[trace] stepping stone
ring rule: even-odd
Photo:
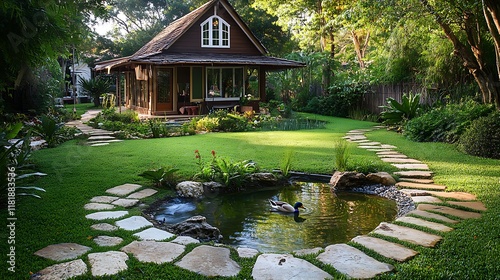
[[[350,142],[359,143],[371,142],[369,141],[371,140],[364,139],[362,140],[350,140]]]
[[[404,164],[391,164],[394,166],[399,169],[416,170],[429,170],[429,168],[427,164],[416,164],[418,163],[412,164],[406,164],[402,163]]]
[[[428,189],[444,191],[446,188],[447,187],[443,185],[429,184],[422,184],[410,182],[398,182],[397,184],[396,182],[396,187],[402,188],[421,189]]]
[[[369,150],[377,149],[381,149],[381,147],[379,146],[368,146],[364,144],[366,143],[363,143],[357,147],[360,148],[361,148]]]
[[[448,232],[453,230],[453,228],[437,223],[428,221],[413,217],[404,216],[397,219],[395,220],[397,221],[412,224],[419,226],[425,227],[434,230],[444,232]]]
[[[107,143],[109,144],[114,143],[123,142],[123,140],[117,139],[112,139],[108,140],[104,140],[90,141],[87,143],[92,144],[98,144]]]
[[[458,221],[450,219],[447,217],[437,214],[425,211],[419,210],[414,210],[406,214],[409,215],[409,214],[416,215],[421,217],[428,218],[438,220],[440,221],[454,224],[459,223]]]
[[[107,251],[109,252],[97,253],[93,253],[88,255],[89,262],[91,267],[92,276],[97,277],[95,276],[113,275],[128,269],[126,262],[129,259],[126,253],[117,251]]]
[[[322,279],[330,279],[333,277],[304,259],[296,258],[289,254],[262,254],[257,259],[252,271],[252,278],[256,280],[266,280],[270,279],[277,280],[299,280],[306,279],[311,280]]]
[[[486,211],[487,209],[482,202],[477,201],[475,202],[463,202],[451,201],[446,202],[453,205],[455,205],[460,206],[476,210],[481,211]]]
[[[148,188],[137,192],[133,193],[126,197],[126,198],[131,199],[142,199],[153,195],[157,193],[157,191],[153,189]]]
[[[199,274],[210,277],[215,277],[219,276],[228,277],[235,276],[240,272],[241,268],[238,264],[230,258],[230,250],[227,248],[215,247],[206,245],[202,245],[195,248],[181,259],[182,260],[175,264],[180,267]]]
[[[308,249],[304,249],[296,250],[295,249],[294,254],[298,256],[303,256],[307,255],[314,254],[314,255],[319,253],[319,252],[323,250],[323,248],[319,247],[315,247],[317,248]]]
[[[358,236],[352,239],[351,241],[362,245],[367,248],[372,250],[385,257],[393,259],[400,262],[403,262],[413,257],[418,254],[418,252],[398,244],[383,240],[378,238],[361,235],[363,236]]]
[[[412,199],[414,203],[440,203],[444,202],[440,199],[432,196],[412,196]]]
[[[479,213],[466,211],[453,208],[449,207],[436,205],[426,204],[420,204],[417,206],[417,210],[430,211],[436,212],[449,215],[458,217],[463,219],[476,218],[480,218],[481,214]]]
[[[380,146],[382,149],[396,149],[397,147],[393,145],[383,144]]]
[[[119,199],[112,202],[113,206],[114,205],[125,207],[131,207],[135,205],[140,201],[136,199],[128,199],[124,198],[126,199]]]
[[[95,143],[97,144],[92,144],[89,146],[93,147],[106,146],[110,144],[108,143]]]
[[[164,240],[169,239],[175,236],[175,235],[166,231],[159,229],[152,227],[154,228],[149,228],[143,231],[133,234],[141,240],[151,240],[160,241]]]
[[[103,212],[98,212],[86,215],[85,217],[88,219],[97,220],[116,219],[123,217],[127,215],[128,215],[128,211],[101,211]]]
[[[196,244],[200,243],[200,241],[194,238],[187,236],[178,236],[172,241],[171,242],[183,245],[194,244],[192,243]]]
[[[114,208],[115,208],[115,206],[110,204],[96,203],[88,203],[84,205],[84,209],[87,210],[110,210]]]
[[[405,155],[401,154],[398,154],[397,152],[394,154],[378,154],[377,152],[377,155],[381,158],[409,158]]]
[[[418,196],[430,196],[430,195],[429,191],[425,190],[413,189],[400,189],[399,191],[411,197]]]
[[[123,239],[119,237],[103,236],[96,236],[93,241],[98,245],[104,247],[116,246],[122,242],[123,242]]]
[[[115,226],[107,223],[98,223],[100,224],[95,224],[90,227],[95,230],[106,231],[114,231],[118,229],[119,228]]]
[[[133,216],[128,218],[118,221],[115,223],[119,228],[130,231],[133,231],[141,228],[153,226],[153,224],[143,217],[141,216]]]
[[[317,259],[323,263],[331,265],[341,273],[353,278],[372,278],[380,274],[391,271],[395,268],[392,265],[380,262],[365,254],[361,251],[345,244],[333,244],[335,245],[330,245],[325,248],[325,252],[320,254]]]
[[[120,197],[110,196],[96,196],[91,199],[90,202],[97,203],[110,203],[118,199]]]
[[[391,163],[421,163],[421,161],[415,159],[407,158],[399,158],[385,157],[380,159],[384,162]]]
[[[342,137],[345,139],[354,140],[362,140],[367,139],[367,137],[363,135],[348,135],[350,136],[346,136]]]
[[[366,146],[378,146],[382,143],[378,142],[365,142],[361,145]]]
[[[421,179],[411,178],[399,177],[399,181],[410,182],[424,184],[433,184],[434,182],[434,180],[430,179]]]
[[[380,156],[381,155],[402,155],[402,154],[396,151],[384,151],[380,152],[375,153]]]
[[[443,237],[431,234],[418,230],[393,224],[382,222],[372,233],[380,234],[382,235],[396,238],[402,241],[405,241],[414,244],[426,247],[434,247]]]
[[[459,200],[475,200],[477,199],[475,195],[469,193],[461,192],[441,192],[429,191],[430,194],[434,196],[438,196],[444,198],[449,198]]]
[[[379,152],[387,151],[391,151],[391,149],[377,148],[375,149],[367,149],[368,151]]]
[[[127,184],[129,183],[125,184],[111,188],[105,191],[108,193],[120,196],[124,196],[129,194],[133,192],[142,187],[141,185],[133,184]]]
[[[259,251],[255,249],[249,248],[245,248],[239,247],[238,249],[237,247],[238,256],[241,258],[252,258],[259,254]]]
[[[74,243],[61,243],[59,244],[50,245],[46,247],[35,252],[34,255],[56,261],[62,261],[66,260],[75,259],[89,251],[92,248]]]
[[[59,280],[68,279],[82,275],[87,274],[87,267],[85,263],[81,259],[77,259],[72,261],[53,265],[46,268],[38,272],[30,277],[31,280],[37,280],[50,279]]]
[[[400,171],[398,172],[394,172],[394,174],[400,176],[400,177],[404,177],[420,179],[428,179],[432,178],[433,172],[429,171]]]
[[[109,140],[116,139],[115,137],[111,136],[92,136],[87,139],[88,141],[99,140]]]
[[[120,250],[126,253],[131,254],[141,262],[154,263],[159,264],[171,262],[182,254],[183,254],[185,250],[185,246],[168,242],[144,241],[134,241]]]

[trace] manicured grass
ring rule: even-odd
[[[50,175],[39,180],[33,184],[47,189],[40,200],[27,197],[19,197],[16,202],[16,261],[17,268],[15,276],[6,270],[6,254],[2,254],[2,262],[5,268],[0,271],[0,279],[27,279],[30,272],[36,272],[56,262],[33,256],[34,252],[48,245],[65,242],[73,242],[92,247],[92,252],[117,250],[124,245],[108,248],[98,248],[91,239],[100,233],[89,228],[94,223],[83,216],[93,211],[87,211],[82,208],[93,196],[104,195],[106,189],[125,183],[151,184],[137,175],[143,171],[165,165],[173,165],[180,169],[178,174],[183,178],[190,178],[196,171],[194,152],[197,148],[203,157],[209,157],[212,149],[220,156],[236,160],[253,159],[263,168],[269,170],[279,168],[282,158],[288,150],[293,150],[292,170],[330,174],[333,169],[334,143],[349,130],[372,127],[374,123],[309,115],[329,122],[326,129],[304,131],[282,132],[219,133],[182,137],[145,140],[131,140],[102,147],[92,147],[80,145],[78,140],[68,142],[58,147],[35,152],[33,158],[39,170]],[[461,222],[455,231],[445,234],[445,240],[435,249],[415,248],[422,253],[413,260],[403,264],[395,264],[398,274],[381,276],[385,278],[412,279],[447,278],[494,279],[500,272],[495,260],[499,252],[500,227],[499,219],[500,199],[498,187],[500,176],[499,161],[469,157],[459,153],[450,145],[411,142],[394,133],[380,130],[369,134],[369,139],[395,145],[404,153],[428,163],[436,174],[437,183],[449,185],[451,189],[467,191],[477,194],[489,209],[481,219]],[[129,270],[118,275],[112,279],[204,279],[200,276],[183,270],[171,264],[160,265],[142,264],[132,258],[128,261]],[[351,160],[356,164],[374,164],[382,170],[393,171],[391,165],[382,163],[375,154],[350,144]],[[237,279],[251,279],[251,267],[256,259],[246,260],[233,257],[244,268]],[[7,251],[7,230],[1,230],[0,235],[2,253]],[[115,234],[125,239],[123,245],[135,240],[130,232],[120,231]],[[161,190],[158,194],[145,201],[149,203],[173,193],[168,190]],[[339,276],[330,266],[321,266],[330,274]],[[0,210],[1,218],[6,220],[6,210]],[[139,214],[141,209],[132,209],[131,214]]]

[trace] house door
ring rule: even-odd
[[[159,112],[173,111],[173,68],[160,68],[157,72],[157,92],[156,107],[156,111]]]

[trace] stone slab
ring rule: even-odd
[[[183,257],[176,265],[180,267],[205,276],[212,277],[222,276],[227,277],[235,276],[240,272],[241,268],[235,261],[230,258],[230,250],[227,248],[215,247],[206,245],[202,245],[197,247]]]
[[[408,164],[402,163],[404,164],[391,164],[394,166],[399,169],[406,170],[429,170],[429,168],[427,164]]]
[[[120,199],[113,201],[112,204],[118,206],[126,207],[131,207],[137,204],[139,201],[138,199],[134,199],[120,198]]]
[[[480,218],[481,214],[480,213],[472,212],[456,209],[449,207],[436,205],[426,204],[420,204],[417,206],[417,210],[428,211],[437,212],[442,214],[446,214],[464,219],[475,218]]]
[[[111,139],[107,140],[100,140],[90,141],[87,143],[92,144],[101,144],[106,143],[110,144],[113,143],[122,142],[125,140],[115,139]]]
[[[116,139],[115,137],[111,136],[104,135],[102,136],[91,136],[87,139],[88,141],[99,140],[109,140]]]
[[[53,265],[46,268],[34,274],[30,278],[30,280],[63,280],[68,279],[82,275],[87,274],[87,267],[85,263],[81,259],[77,259],[72,261]]]
[[[402,154],[396,151],[383,151],[375,153],[380,156],[381,155],[402,155]]]
[[[152,227],[154,228],[149,228],[140,232],[133,234],[141,240],[151,240],[160,241],[164,240],[169,239],[175,236],[175,235],[166,231],[156,228]]]
[[[430,196],[430,194],[428,190],[410,189],[400,189],[399,191],[411,197],[418,196]]]
[[[167,242],[145,241],[134,241],[121,249],[121,251],[131,254],[141,262],[155,263],[159,264],[171,262],[179,256],[185,251],[185,246],[183,245]]]
[[[486,211],[487,209],[483,203],[478,201],[472,202],[463,202],[451,201],[446,202],[453,205],[455,205],[460,206],[476,210],[481,211]]]
[[[393,145],[385,144],[383,144],[379,146],[383,149],[396,149],[397,147]]]
[[[370,149],[371,148],[367,149],[368,151],[379,152],[390,151],[393,149],[381,148],[374,148]]]
[[[380,159],[384,162],[391,163],[421,163],[421,161],[415,159],[407,158],[397,158],[389,157],[385,157]]]
[[[400,171],[393,173],[401,177],[413,178],[424,179],[428,179],[432,178],[433,174],[433,172],[429,171],[418,171],[412,170],[414,171]]]
[[[378,157],[383,158],[399,158],[403,159],[404,158],[409,158],[406,155],[397,153],[396,151],[394,154],[378,154],[377,152]]]
[[[112,196],[96,196],[91,199],[90,202],[97,203],[110,203],[118,199],[120,197]]]
[[[370,142],[370,140],[364,139],[362,140],[348,140],[351,142],[357,143],[361,143]]]
[[[420,189],[437,190],[442,191],[446,190],[446,186],[442,185],[432,184],[424,184],[409,182],[398,182],[397,184],[396,182],[396,187],[403,188]]]
[[[93,241],[98,245],[104,247],[109,247],[118,245],[123,242],[123,239],[119,237],[105,236],[96,236]]]
[[[96,147],[105,146],[109,145],[111,143],[97,143],[89,145],[92,147]]]
[[[399,177],[399,181],[410,182],[424,184],[433,184],[434,182],[434,180],[430,179],[423,179],[411,178]]]
[[[299,280],[306,279],[311,280],[322,279],[331,279],[332,276],[305,260],[298,258],[296,258],[289,254],[262,254],[257,259],[252,271],[252,278],[256,280],[266,280],[270,279],[277,280]]]
[[[412,199],[414,203],[441,203],[444,202],[440,199],[436,197],[432,196],[412,196]]]
[[[361,251],[345,244],[333,244],[335,245],[330,245],[325,248],[325,252],[321,253],[317,258],[319,261],[332,266],[341,273],[353,278],[372,278],[380,274],[392,271],[394,268],[392,265],[380,262],[365,254]]]
[[[362,140],[367,139],[367,137],[363,135],[350,135],[342,137],[345,139],[354,140]]]
[[[63,261],[68,260],[75,259],[91,250],[91,248],[86,246],[81,245],[76,243],[61,243],[59,244],[50,245],[35,252],[34,255],[56,261]]]
[[[414,217],[404,216],[397,219],[395,220],[397,221],[415,225],[425,227],[434,230],[444,232],[448,232],[453,230],[453,228],[443,225],[439,223],[432,222],[417,218]]]
[[[200,241],[194,238],[187,236],[178,236],[172,241],[171,242],[183,245],[193,244],[197,244],[201,242]]]
[[[143,186],[136,184],[131,184],[127,183],[127,184],[120,185],[109,189],[105,191],[108,193],[120,196],[124,196],[130,194]]]
[[[431,234],[418,230],[393,224],[382,222],[372,233],[380,234],[386,236],[393,237],[398,239],[404,241],[414,244],[426,247],[434,247],[443,237]]]
[[[317,248],[305,249],[295,250],[293,253],[298,256],[303,256],[313,254],[317,254],[323,250],[323,248],[319,247],[315,247]]]
[[[142,199],[153,195],[157,193],[157,191],[153,189],[147,188],[131,194],[125,198],[132,199]]]
[[[436,196],[444,198],[449,198],[459,200],[475,200],[477,199],[475,195],[469,193],[461,192],[440,192],[430,191],[429,193],[434,196]]]
[[[84,209],[87,210],[110,210],[114,208],[115,208],[115,206],[110,204],[100,203],[88,203],[84,205]]]
[[[123,217],[127,215],[128,215],[128,211],[103,211],[94,213],[84,216],[88,219],[95,220],[117,219]]]
[[[413,257],[419,253],[411,249],[405,247],[399,244],[394,243],[377,238],[363,235],[364,236],[358,236],[352,239],[351,241],[362,245],[367,248],[372,250],[385,257],[393,259],[400,262],[403,262]]]
[[[366,146],[378,146],[382,144],[379,142],[365,142],[361,145]]]
[[[367,143],[360,143],[362,144],[358,145],[358,148],[367,149],[369,150],[374,149],[381,149],[381,146],[374,146],[364,145]]]
[[[460,222],[459,221],[453,220],[441,215],[429,212],[420,210],[414,210],[406,214],[408,215],[410,214],[415,215],[426,218],[438,220],[443,222],[455,224]]]
[[[238,247],[237,249],[238,255],[241,258],[252,258],[259,254],[259,251],[255,249],[249,248]]]
[[[132,231],[140,229],[140,228],[149,227],[153,226],[153,224],[143,217],[141,216],[133,216],[116,222],[115,224],[120,228],[125,230]]]
[[[109,252],[95,253],[89,254],[88,257],[91,268],[92,276],[114,275],[120,272],[128,269],[126,262],[128,259],[127,253],[116,251],[107,251]]]
[[[119,228],[115,226],[107,223],[98,223],[100,224],[95,224],[91,226],[92,229],[97,230],[111,232],[109,231],[114,231],[118,229]]]

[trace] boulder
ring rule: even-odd
[[[371,173],[367,175],[366,174],[366,179],[367,179],[372,182],[375,183],[381,184],[387,186],[394,185],[396,184],[396,180],[388,173],[386,172],[378,172],[376,173]]]
[[[350,190],[351,188],[358,187],[368,184],[369,182],[366,177],[363,173],[353,172],[342,172],[336,171],[331,178],[330,183],[334,190],[338,191],[343,190]]]
[[[202,196],[204,193],[204,189],[203,184],[199,182],[189,181],[184,181],[177,184],[176,189],[177,192],[180,197],[198,198]]]
[[[200,240],[207,241],[213,240],[217,241],[223,238],[218,228],[212,226],[206,222],[206,218],[202,216],[194,216],[184,221],[171,226],[169,226],[169,231],[177,235],[184,236],[189,236]]]

